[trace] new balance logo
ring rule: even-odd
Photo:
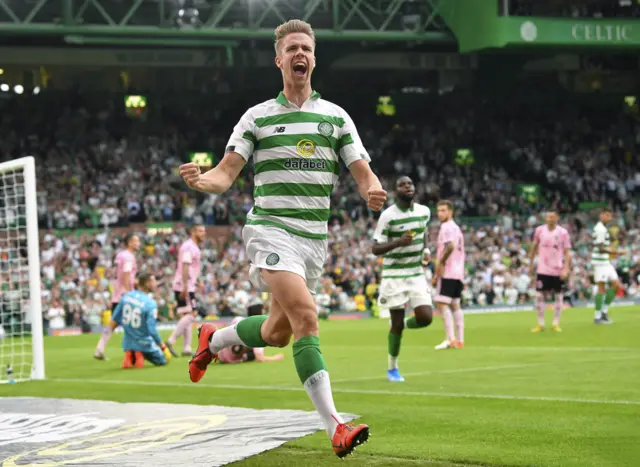
[[[282,126],[278,127],[277,126],[274,130],[274,133],[284,133],[286,127]]]

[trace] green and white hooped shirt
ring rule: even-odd
[[[371,161],[352,120],[341,107],[320,98],[320,94],[316,92],[300,107],[290,103],[281,91],[278,97],[252,107],[243,116],[235,127],[227,145],[226,152],[236,152],[246,160],[253,156],[255,178],[254,205],[247,217],[247,224],[277,227],[297,236],[325,241],[328,237],[328,221],[330,214],[330,197],[340,172],[340,160],[347,166],[358,160]]]
[[[399,238],[407,231],[412,231],[414,235],[413,241],[409,246],[399,247],[385,254],[383,258],[382,278],[392,278],[401,279],[420,276],[424,275],[422,264],[424,245],[424,240],[431,214],[428,207],[414,202],[412,207],[405,210],[394,204],[383,211],[379,219],[373,238],[376,243],[384,243]]]
[[[609,253],[603,253],[599,251],[601,246],[607,249],[610,247],[610,235],[608,229],[602,222],[598,222],[595,226],[592,232],[592,243],[593,249],[591,255],[591,264],[594,266],[598,266],[611,264],[610,255]]]

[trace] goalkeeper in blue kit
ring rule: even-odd
[[[114,311],[110,328],[114,330],[121,325],[124,332],[122,347],[125,353],[122,364],[122,368],[143,368],[145,359],[156,365],[165,365],[170,360],[171,356],[168,348],[159,335],[156,327],[157,305],[151,294],[155,292],[157,285],[155,277],[151,274],[143,273],[138,276],[138,290],[133,290],[123,295]]]

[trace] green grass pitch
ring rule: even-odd
[[[386,381],[386,347],[388,324],[385,320],[333,321],[321,323],[321,345],[332,379],[338,410],[359,414],[371,427],[373,438],[346,461],[351,466],[407,466],[450,467],[454,466],[635,467],[640,466],[640,310],[636,307],[616,308],[610,314],[615,323],[610,326],[594,326],[591,311],[577,308],[564,313],[562,333],[530,333],[535,321],[534,313],[503,313],[467,316],[466,349],[435,352],[432,347],[443,339],[442,324],[438,318],[430,329],[405,331],[399,365],[407,383],[393,384]],[[47,381],[0,386],[0,396],[29,396],[222,405],[257,408],[313,410],[297,378],[289,348],[284,362],[219,366],[211,368],[199,385],[188,382],[187,359],[174,359],[168,367],[121,371],[120,335],[114,336],[107,351],[112,359],[103,363],[91,359],[98,335],[45,338]],[[318,433],[234,465],[243,467],[320,466],[344,465],[333,454],[325,433]]]

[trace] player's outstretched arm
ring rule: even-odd
[[[154,341],[158,346],[164,355],[167,361],[171,360],[172,356],[170,351],[167,345],[163,342],[161,337],[158,332],[157,327],[157,306],[151,310],[147,312],[146,322],[147,330],[149,334]]]
[[[149,334],[157,345],[162,348],[164,344],[161,337],[158,332],[156,324],[156,320],[157,308],[147,313],[147,323],[146,321],[147,329]]]
[[[284,354],[277,354],[273,356],[267,356],[263,355],[259,356],[260,355],[256,354],[255,362],[267,362],[280,361],[284,360]]]
[[[181,165],[179,169],[181,175],[189,187],[198,191],[215,194],[222,194],[228,190],[241,172],[246,162],[245,158],[235,152],[227,152],[221,162],[212,169],[202,174],[198,165],[194,163],[189,163]]]
[[[381,210],[387,198],[387,192],[383,190],[380,182],[378,178],[371,169],[368,162],[364,160],[357,160],[349,165],[349,169],[358,186],[359,192],[362,198],[367,201],[369,208],[375,211]]]

